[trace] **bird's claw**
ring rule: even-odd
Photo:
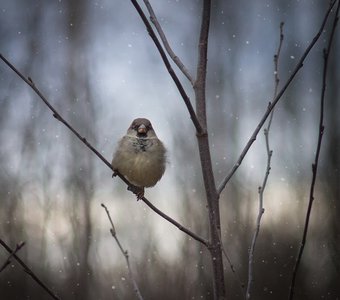
[[[144,196],[144,188],[142,187],[138,187],[133,185],[129,185],[127,189],[132,192],[137,196],[137,201],[143,198]]]
[[[112,178],[117,176],[118,175],[116,171],[113,171]]]

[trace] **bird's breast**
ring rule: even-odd
[[[133,141],[133,146],[136,153],[141,152],[146,152],[149,148],[153,146],[153,141],[149,139],[138,138]]]

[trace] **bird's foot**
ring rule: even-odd
[[[129,185],[127,189],[132,192],[137,196],[137,201],[143,198],[144,196],[144,188],[142,187],[138,187],[133,185]]]
[[[118,176],[117,171],[113,171],[112,178],[117,176],[117,174]]]

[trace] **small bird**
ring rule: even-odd
[[[164,173],[166,161],[166,150],[162,142],[158,138],[149,120],[145,118],[137,118],[132,123],[128,129],[126,135],[119,141],[117,149],[113,156],[112,165],[114,171],[117,171],[125,177],[134,187],[130,188],[137,196],[137,200],[142,198],[144,195],[144,188],[153,186],[160,180]]]

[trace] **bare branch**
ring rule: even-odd
[[[222,248],[221,241],[220,207],[219,209],[219,197],[216,190],[216,186],[213,172],[207,128],[206,103],[206,85],[207,63],[208,39],[210,23],[211,7],[211,0],[204,0],[203,2],[198,51],[197,73],[195,83],[193,87],[195,92],[196,110],[198,119],[203,128],[202,134],[197,134],[197,139],[199,151],[201,167],[206,195],[207,204],[209,215],[210,240],[211,246],[209,249],[212,260],[213,282],[214,299],[225,299],[226,294],[225,287]]]
[[[122,175],[118,172],[114,171],[110,163],[87,141],[85,137],[83,137],[65,120],[49,102],[43,95],[33,82],[31,78],[26,78],[0,53],[0,58],[27,84],[31,87],[34,91],[43,101],[53,113],[53,115],[56,119],[62,123],[82,142],[98,157],[103,161],[105,165],[109,167],[122,181],[126,183],[131,190],[133,190],[133,185]],[[153,210],[162,217],[187,234],[196,240],[202,243],[207,246],[209,242],[199,236],[183,226],[161,211],[153,205],[144,197],[141,199]]]
[[[241,164],[244,158],[252,145],[256,139],[257,136],[263,125],[273,109],[281,98],[284,93],[299,71],[303,66],[305,60],[309,53],[316,43],[320,37],[323,31],[328,18],[331,11],[336,1],[337,0],[333,0],[330,5],[325,15],[319,30],[301,57],[293,71],[291,75],[286,82],[273,101],[269,103],[267,109],[259,123],[248,141],[237,161],[230,171],[220,184],[217,190],[219,195],[223,191],[225,187],[234,174]]]
[[[66,126],[72,133],[76,135],[79,140],[80,140],[105,163],[108,167],[112,169],[111,165],[94,147],[87,141],[85,137],[83,137],[65,120],[58,112],[49,102],[47,99],[40,91],[36,86],[33,81],[30,77],[27,78],[24,76],[0,53],[0,59],[4,61],[25,83],[29,85],[34,91],[43,101],[53,113],[53,117],[55,118]]]
[[[22,266],[24,270],[28,275],[32,277],[33,280],[37,282],[37,284],[41,286],[53,299],[59,300],[60,298],[56,295],[55,295],[53,291],[48,288],[33,272],[15,253],[15,250],[12,250],[1,238],[0,240],[0,244],[5,248],[7,252],[11,254],[14,259]]]
[[[263,181],[262,186],[260,186],[258,190],[259,196],[259,203],[258,214],[256,222],[256,227],[253,236],[251,246],[249,251],[248,272],[248,282],[247,286],[246,299],[251,299],[251,291],[252,285],[254,281],[253,269],[254,263],[254,255],[257,239],[260,229],[261,219],[263,215],[264,211],[263,200],[264,191],[266,187],[267,181],[270,173],[271,167],[272,150],[270,150],[269,141],[269,134],[274,112],[274,108],[270,115],[267,126],[264,130],[265,141],[266,143],[267,163],[266,170]],[[279,45],[276,53],[274,56],[274,92],[273,99],[276,97],[279,83],[278,67],[278,63],[281,51],[281,49],[284,37],[283,32],[283,27],[284,23],[281,21],[280,28],[280,32]]]
[[[177,227],[177,228],[193,238],[204,245],[209,248],[211,246],[210,245],[209,241],[199,236],[171,218],[167,215],[161,211],[156,207],[148,200],[144,197],[143,197],[140,199],[154,211],[162,217]]]
[[[162,47],[148,20],[143,11],[139,5],[136,0],[130,0],[136,9],[142,20],[150,36],[158,50],[165,65],[169,73],[180,93],[186,105],[193,123],[198,134],[201,134],[203,131],[200,122],[199,122],[190,100],[176,74],[172,68],[170,63],[167,57],[165,52]]]
[[[180,59],[173,51],[169,44],[167,39],[162,29],[161,25],[160,25],[151,5],[149,1],[147,0],[143,0],[149,12],[151,21],[154,25],[160,37],[164,47],[168,54],[177,66],[187,78],[193,86],[194,84],[194,80],[192,76],[188,70],[184,65]]]
[[[105,210],[111,225],[111,227],[110,232],[113,237],[115,240],[120,250],[125,258],[128,269],[129,276],[134,288],[134,291],[138,299],[143,300],[143,298],[138,287],[137,283],[134,278],[131,268],[130,264],[129,259],[128,251],[123,248],[117,236],[115,228],[111,217],[109,211],[105,205],[103,204],[100,205],[105,209]]]
[[[5,261],[0,269],[0,274],[11,262],[11,260],[14,254],[16,254],[25,244],[25,242],[22,242],[18,244],[17,243],[16,247],[12,253],[7,257],[6,261]]]
[[[293,299],[296,277],[298,272],[304,249],[306,242],[307,235],[308,231],[311,212],[314,199],[314,191],[317,173],[319,158],[324,130],[324,107],[326,87],[328,64],[329,60],[329,56],[333,41],[336,28],[338,22],[339,16],[340,1],[338,0],[338,3],[333,23],[329,40],[327,48],[323,52],[324,65],[323,69],[322,84],[321,96],[320,101],[320,114],[318,134],[318,138],[315,157],[314,163],[312,165],[312,179],[310,189],[310,193],[309,200],[303,233],[298,254],[295,265],[293,271],[292,278],[289,295],[289,300]]]

